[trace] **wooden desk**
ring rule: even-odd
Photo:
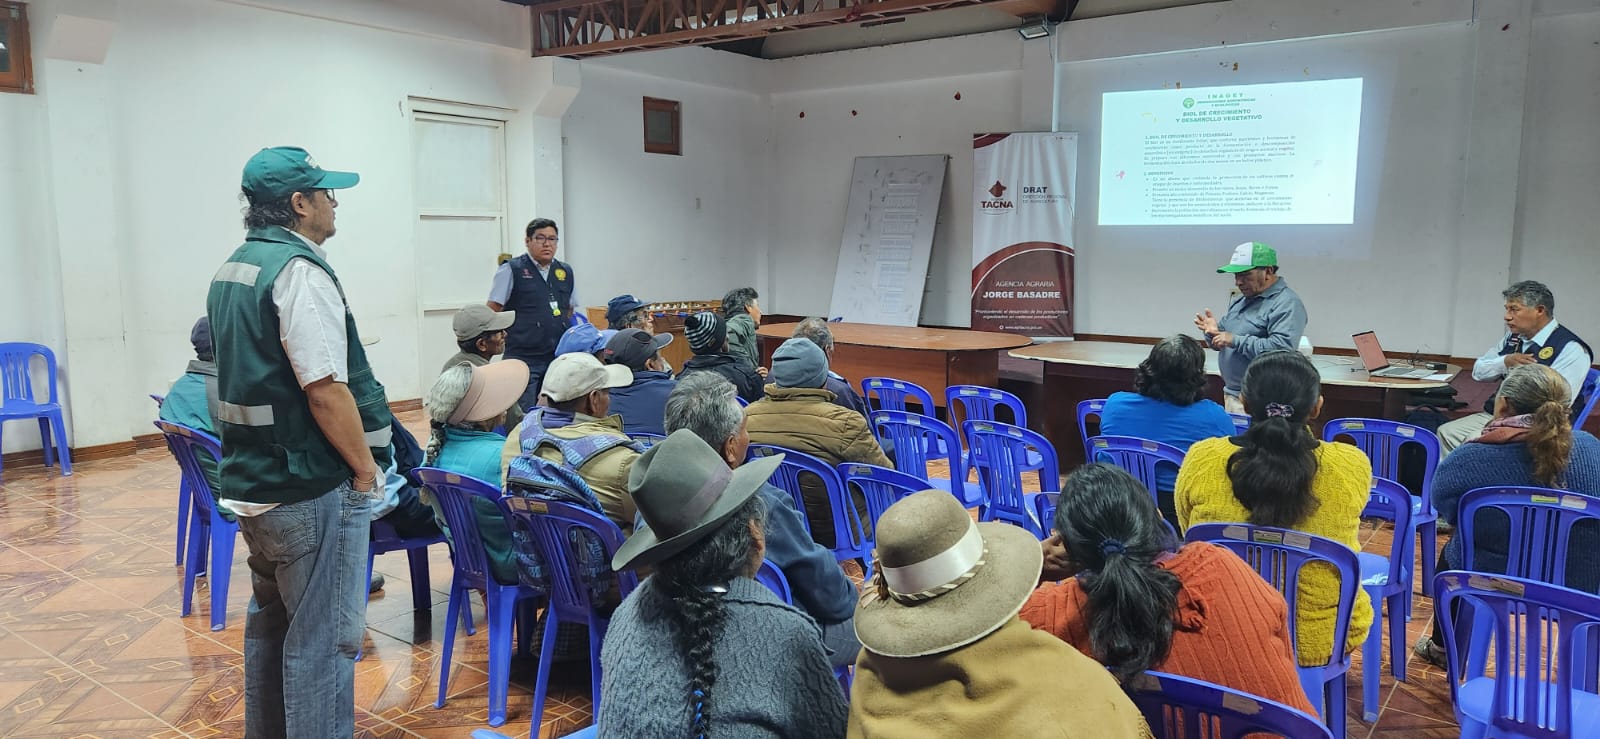
[[[1055,446],[1064,472],[1084,462],[1083,443],[1077,426],[1076,407],[1082,400],[1104,398],[1117,391],[1132,391],[1135,367],[1148,356],[1151,345],[1109,342],[1071,341],[1033,345],[1008,352],[1014,358],[1038,360],[1044,363],[1044,396],[1048,399],[1043,410],[1043,432]],[[1398,419],[1403,414],[1407,391],[1446,386],[1450,380],[1419,380],[1370,377],[1354,357],[1315,354],[1311,359],[1321,375],[1324,406],[1319,418],[1361,417]],[[1207,351],[1208,396],[1221,403],[1222,385],[1215,352]],[[1453,378],[1462,369],[1454,364],[1439,372]],[[1318,434],[1322,423],[1314,422]]]
[[[1032,339],[1015,334],[949,329],[936,329],[839,322],[829,324],[836,345],[830,368],[859,386],[863,377],[886,376],[915,383],[932,392],[936,404],[943,407],[945,390],[949,385],[968,384],[998,387],[999,351],[1028,346]],[[770,366],[772,352],[791,336],[797,323],[763,325],[758,329],[764,366]]]

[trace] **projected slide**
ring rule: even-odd
[[[1353,221],[1362,80],[1353,79],[1106,93],[1103,97],[1102,136],[1098,216],[1100,225],[1349,224]]]

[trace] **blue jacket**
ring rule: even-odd
[[[1202,399],[1188,406],[1180,406],[1133,392],[1118,392],[1108,396],[1101,414],[1101,434],[1143,438],[1172,445],[1186,452],[1197,441],[1209,438],[1234,435],[1235,429],[1231,418],[1222,406],[1209,399]],[[1158,490],[1174,491],[1177,469],[1162,464],[1156,470]]]
[[[655,371],[634,372],[634,382],[627,386],[610,390],[611,403],[610,412],[622,416],[626,434],[645,433],[664,435],[664,407],[668,396],[677,383],[668,373]]]

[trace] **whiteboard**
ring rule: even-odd
[[[844,228],[828,316],[852,322],[916,327],[918,323],[948,155],[922,155],[918,156],[858,157],[854,162]]]

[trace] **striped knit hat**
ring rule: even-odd
[[[685,322],[685,334],[693,354],[715,354],[721,352],[726,342],[726,324],[723,318],[712,312],[701,312],[689,317]]]

